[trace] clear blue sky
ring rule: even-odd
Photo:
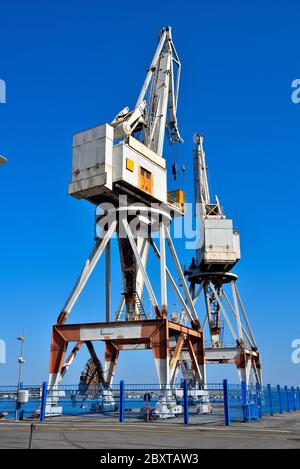
[[[0,384],[16,382],[18,349],[16,338],[24,327],[26,336],[25,382],[39,382],[47,377],[51,328],[93,243],[93,207],[67,196],[67,186],[71,176],[71,150],[73,133],[102,122],[109,122],[120,109],[134,104],[155,47],[157,30],[166,25],[172,25],[175,43],[183,64],[179,109],[180,129],[185,142],[177,151],[179,161],[187,166],[185,189],[191,201],[192,195],[192,135],[196,130],[204,132],[212,191],[217,193],[228,216],[232,217],[241,234],[242,260],[237,267],[240,288],[262,353],[264,379],[273,383],[299,384],[300,365],[293,365],[290,357],[292,340],[300,336],[298,296],[300,252],[298,248],[299,233],[300,106],[291,102],[291,81],[300,77],[300,4],[296,1],[173,1],[129,2],[71,1],[2,1],[0,9],[0,77],[7,83],[7,104],[0,104],[0,153],[9,157],[9,164],[0,168],[1,231],[0,254],[0,337],[7,342],[7,365],[0,365]],[[103,279],[101,265],[71,318],[73,322],[103,319]],[[123,377],[134,383],[144,373],[143,382],[155,380],[152,358],[149,353],[136,354],[133,361],[127,352],[121,359],[117,379]],[[88,355],[83,354],[74,365],[67,381],[75,383]],[[235,375],[223,368],[209,374],[213,380]],[[192,255],[180,249],[181,262],[188,262]]]

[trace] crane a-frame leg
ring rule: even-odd
[[[114,376],[118,358],[119,356],[119,351],[118,347],[116,347],[112,341],[105,341],[105,351],[104,372],[104,379],[106,384],[109,385],[111,384]]]
[[[240,381],[244,381],[248,384],[252,380],[261,385],[262,381],[260,358],[258,349],[250,324],[249,320],[236,285],[237,276],[231,273],[207,273],[199,273],[189,278],[192,283],[191,291],[196,292],[195,283],[200,284],[198,291],[194,295],[193,300],[195,303],[203,293],[204,297],[204,301],[206,308],[206,316],[202,322],[202,333],[207,325],[211,341],[209,346],[205,348],[206,364],[232,364],[236,366]],[[224,344],[224,339],[222,335],[222,331],[225,327],[220,324],[222,320],[226,328],[231,337],[231,344]]]

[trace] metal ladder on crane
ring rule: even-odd
[[[144,309],[144,307],[142,303],[139,295],[137,291],[134,292],[135,302],[136,306],[139,312],[140,318],[141,319],[148,319],[147,315]]]

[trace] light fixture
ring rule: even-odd
[[[0,155],[0,164],[8,163],[7,162],[7,160],[4,156]]]

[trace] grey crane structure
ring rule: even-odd
[[[191,379],[201,387],[205,382],[204,341],[199,320],[189,291],[189,287],[177,255],[170,230],[170,225],[175,217],[184,217],[182,191],[172,191],[171,198],[167,188],[166,160],[163,156],[166,131],[170,144],[182,142],[177,125],[177,109],[181,64],[172,39],[171,27],[160,30],[157,48],[135,105],[131,112],[128,107],[123,108],[112,121],[75,134],[73,140],[72,180],[69,186],[69,194],[79,200],[84,199],[96,206],[97,237],[94,247],[52,330],[49,383],[51,387],[57,386],[68,370],[81,347],[85,344],[95,364],[99,362],[93,343],[99,341],[105,342],[105,355],[103,367],[99,368],[99,376],[107,390],[111,384],[115,373],[120,351],[152,349],[160,386],[170,388],[174,383],[182,364],[182,353],[186,354],[189,360]],[[105,272],[105,322],[93,323],[69,324],[68,319],[73,308],[103,253],[106,257]],[[113,236],[117,237],[123,286],[118,288],[111,270],[110,240]],[[168,302],[168,286],[172,289],[184,311],[185,325],[171,320]],[[148,253],[152,248],[159,265],[159,276],[148,269]],[[112,285],[114,295],[120,295],[120,301],[116,316],[112,318]],[[176,280],[167,265],[166,254],[168,248],[172,264],[180,283]],[[143,305],[143,292],[150,300],[152,308],[149,316]],[[68,343],[76,342],[69,356],[65,359]],[[139,229],[134,231],[132,221],[137,221]],[[125,304],[125,318],[122,313]]]
[[[233,228],[233,222],[226,217],[217,197],[214,202],[211,201],[207,173],[206,159],[203,144],[204,139],[202,133],[194,134],[194,157],[195,209],[198,222],[199,233],[195,257],[186,272],[188,278],[193,299],[195,301],[202,295],[204,296],[205,312],[205,317],[202,321],[202,332],[207,326],[209,331],[210,343],[205,349],[206,364],[236,364],[240,379],[248,384],[252,381],[262,384],[261,367],[259,351],[240,295],[237,286],[237,276],[231,271],[240,258],[240,241],[238,231]],[[225,346],[223,338],[223,322],[232,338],[232,344]]]
[[[125,106],[112,121],[74,134],[73,141],[72,178],[68,193],[79,200],[83,199],[96,206],[96,222],[98,230],[95,245],[53,327],[51,344],[49,385],[53,387],[60,383],[84,343],[87,347],[90,355],[98,370],[99,378],[105,388],[109,389],[114,377],[120,351],[152,349],[160,386],[169,388],[174,384],[180,370],[191,386],[203,387],[205,383],[205,361],[222,363],[233,362],[237,364],[242,379],[249,381],[252,369],[259,382],[260,378],[259,353],[235,284],[236,276],[229,272],[239,258],[238,234],[232,231],[232,222],[226,219],[218,203],[210,204],[203,147],[203,138],[196,137],[195,166],[197,214],[201,222],[203,242],[199,244],[195,261],[185,277],[173,242],[170,226],[174,218],[185,216],[181,190],[168,192],[166,161],[163,155],[166,132],[170,143],[182,142],[177,123],[177,111],[181,64],[173,42],[171,27],[160,30],[157,48],[135,105],[132,111]],[[68,319],[72,311],[101,257],[105,252],[105,322],[69,324]],[[111,271],[111,238],[117,237],[122,277],[122,289],[117,287]],[[224,349],[218,329],[220,311],[226,319],[235,339],[235,346],[230,350]],[[168,285],[183,309],[177,320],[170,313]],[[194,305],[204,291],[207,307],[206,319],[202,325]],[[148,257],[151,248],[159,262],[159,279],[148,267]],[[105,343],[105,359],[101,367],[94,344],[97,340]],[[115,296],[119,290],[120,300],[115,317],[112,317],[112,283]],[[204,326],[208,322],[211,335],[211,347],[204,349]],[[228,302],[238,327],[237,333],[224,305],[224,300]],[[233,306],[226,295],[224,285],[231,284],[234,299]],[[151,316],[146,312],[143,303],[146,292],[152,306]],[[167,263],[167,247],[179,282],[175,278]],[[218,233],[229,237],[224,246],[219,246]],[[76,343],[67,359],[65,356],[69,343]],[[245,328],[240,319],[240,310],[246,322]],[[125,316],[121,313],[125,304]],[[133,226],[140,227],[135,232]]]

